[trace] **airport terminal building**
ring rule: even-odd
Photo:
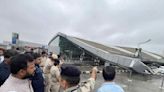
[[[49,47],[55,47],[58,54],[60,53],[65,56],[66,60],[67,61],[71,61],[75,63],[84,63],[93,64],[97,63],[101,65],[108,64],[115,65],[123,68],[132,70],[136,72],[146,74],[144,73],[149,73],[149,74],[153,73],[152,69],[147,65],[149,64],[156,63],[162,65],[164,64],[164,57],[161,56],[157,54],[143,50],[135,48],[126,47],[114,46],[106,46],[102,44],[75,37],[69,36],[65,34],[61,33],[59,33],[55,35],[49,43]]]

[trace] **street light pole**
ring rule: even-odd
[[[151,41],[151,39],[149,39],[143,42],[141,42],[137,44],[139,46],[136,48],[136,52],[134,56],[142,59],[141,52],[142,48],[140,48],[140,45],[145,44]]]
[[[138,48],[140,48],[140,45],[145,44],[151,41],[151,39],[149,39],[143,42],[138,43]]]

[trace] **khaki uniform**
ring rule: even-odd
[[[47,59],[47,57],[41,57],[41,61],[40,66],[43,71],[43,67],[45,66],[45,63]]]
[[[91,78],[89,79],[84,83],[80,85],[66,89],[64,92],[90,92],[94,89],[95,83],[95,79]]]
[[[61,77],[60,76],[60,71],[58,67],[56,66],[52,66],[50,70],[50,74],[51,78],[50,76],[51,80],[50,78],[51,82],[51,88],[50,88],[52,92],[59,92],[60,86],[59,80],[57,78]]]
[[[52,63],[51,59],[47,58],[46,63],[45,61],[45,65],[43,69],[45,80],[46,85],[45,86],[45,92],[50,92],[50,87],[51,85],[50,80],[51,82],[50,77],[50,69],[53,65],[53,61]]]

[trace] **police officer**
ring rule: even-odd
[[[50,75],[51,85],[51,89],[50,87],[51,92],[59,92],[60,86],[59,82],[60,80],[60,64],[59,66],[60,62],[58,59],[55,59],[54,61],[54,65],[52,66],[50,70],[50,73],[51,77]]]
[[[47,59],[45,63],[45,66],[43,68],[44,75],[45,79],[44,78],[45,82],[45,92],[50,92],[51,82],[50,76],[51,78],[50,71],[51,68],[54,64],[54,60],[58,58],[59,57],[55,54],[53,54],[48,58]]]
[[[91,71],[91,75],[89,79],[82,85],[79,84],[80,80],[80,74],[81,74],[80,70],[76,67],[72,65],[62,65],[61,70],[61,75],[60,84],[61,88],[65,91],[63,92],[91,92],[94,88],[96,78],[97,74],[97,67],[94,67]]]

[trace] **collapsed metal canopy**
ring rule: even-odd
[[[139,58],[127,57],[129,56],[118,54],[114,54],[108,51],[106,51],[100,48],[98,48],[85,42],[85,41],[78,39],[74,37],[68,36],[62,33],[58,33],[49,43],[49,44],[58,36],[64,37],[66,39],[77,45],[82,48],[95,55],[107,61],[108,62],[115,64],[121,67],[131,69],[139,73],[146,74],[148,73],[153,74],[153,71],[150,69],[152,68],[150,68],[142,62],[141,61]]]

